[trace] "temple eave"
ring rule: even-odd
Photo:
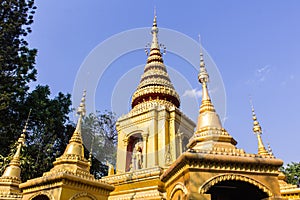
[[[252,173],[267,173],[274,174],[278,175],[278,168],[284,164],[282,160],[270,157],[262,157],[255,154],[234,155],[236,154],[228,155],[231,153],[210,152],[212,153],[204,152],[185,152],[161,175],[161,179],[164,183],[170,178],[177,174],[182,169],[186,167],[184,166],[189,166],[198,170],[204,170],[213,171],[215,170],[219,172],[223,171],[225,172]]]
[[[23,183],[20,184],[20,188],[23,190],[28,189],[34,187],[45,185],[49,185],[49,183],[59,182],[63,183],[62,182],[63,179],[68,180],[72,182],[76,182],[83,185],[89,185],[87,186],[97,187],[105,189],[112,190],[114,189],[114,187],[108,184],[98,180],[94,179],[93,176],[89,177],[84,177],[72,174],[73,173],[67,172],[58,172],[60,173],[50,174],[47,176],[45,176],[29,180],[27,182]]]

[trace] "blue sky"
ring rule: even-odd
[[[300,108],[299,104],[300,100],[300,68],[299,54],[300,50],[300,28],[299,24],[300,14],[300,2],[296,0],[284,1],[259,0],[249,1],[219,1],[215,0],[205,1],[191,1],[187,3],[182,1],[143,1],[139,0],[125,1],[108,1],[92,0],[86,1],[53,0],[49,1],[35,1],[38,7],[33,26],[33,32],[28,38],[30,45],[39,51],[37,59],[38,79],[37,84],[48,84],[54,95],[61,91],[67,93],[72,93],[77,74],[87,57],[107,40],[117,34],[140,28],[151,27],[153,18],[153,9],[156,5],[159,27],[176,31],[197,42],[199,33],[206,53],[208,69],[217,68],[224,83],[220,87],[212,81],[211,94],[217,108],[222,113],[226,109],[226,114],[221,114],[225,121],[224,126],[227,130],[238,142],[239,147],[250,153],[257,152],[257,141],[252,131],[251,109],[249,103],[250,94],[264,132],[262,136],[265,144],[269,142],[276,157],[283,159],[286,163],[300,161],[298,145],[300,139],[298,125]],[[97,110],[111,109],[115,105],[125,101],[125,110],[129,108],[130,98],[116,96],[124,85],[131,92],[128,97],[132,94],[140,79],[140,74],[147,59],[141,45],[140,49],[121,55],[110,64],[98,83],[94,101]],[[189,96],[189,92],[199,92],[200,86],[197,81],[197,72],[188,61],[171,52],[167,52],[164,59],[170,73],[171,79],[183,83],[175,86],[180,92],[182,101]],[[195,121],[195,115],[198,111],[198,105],[196,100],[192,100],[191,107],[181,109]],[[223,97],[221,104],[218,90],[222,91],[224,86],[226,93],[226,102]],[[103,53],[98,56],[100,64],[108,56]],[[151,37],[150,32],[146,37],[144,45],[150,42]],[[122,41],[119,45],[131,45],[132,41]],[[115,44],[106,50],[114,52]],[[163,31],[161,31],[160,43],[163,43]],[[216,65],[209,61],[208,53]],[[172,49],[171,41],[166,47]],[[193,55],[199,53],[191,49]],[[133,85],[133,89],[125,84]],[[211,79],[216,75],[214,71]],[[180,44],[180,40],[174,42]]]

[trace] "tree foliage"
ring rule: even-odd
[[[285,174],[287,183],[288,183],[300,186],[300,162],[296,163],[298,162],[293,162],[289,164],[288,163],[286,167],[283,167],[282,166],[281,171]]]
[[[47,86],[37,86],[33,91],[29,92],[29,83],[36,80],[37,71],[35,67],[35,58],[37,54],[37,50],[29,47],[25,37],[32,31],[30,26],[33,22],[33,16],[35,12],[34,0],[4,0],[0,2],[0,155],[0,165],[2,162],[2,171],[9,161],[14,152],[11,150],[21,133],[25,123],[29,110],[32,109],[26,136],[26,146],[22,155],[22,177],[23,181],[42,175],[42,173],[50,169],[55,158],[62,154],[73,130],[73,126],[69,121],[68,116],[71,104],[70,95],[60,93],[52,99],[50,97],[50,88]]]
[[[22,174],[22,181],[40,176],[45,172],[51,169],[53,161],[63,153],[68,142],[74,130],[74,126],[69,120],[68,116],[71,110],[70,108],[71,104],[70,95],[60,93],[52,99],[49,86],[37,86],[34,90],[30,91],[29,84],[36,80],[37,71],[35,67],[35,58],[37,54],[37,50],[29,47],[25,37],[32,31],[30,26],[33,22],[33,16],[35,12],[34,0],[4,0],[0,2],[0,166],[0,173],[2,173],[14,154],[16,142],[22,131],[30,109],[32,109],[27,130],[26,139],[26,145],[23,149],[21,160]],[[91,172],[98,178],[107,174],[107,168],[105,161],[115,165],[115,148],[117,140],[117,133],[115,127],[116,118],[114,114],[110,112],[99,113],[91,114],[85,118],[83,128],[85,145],[89,150],[92,146],[92,163]]]
[[[31,32],[30,26],[33,22],[33,15],[36,8],[33,0],[5,0],[0,2],[0,82],[0,152],[4,154],[8,153],[7,143],[11,144],[17,137],[16,131],[20,130],[20,126],[24,118],[21,112],[24,101],[29,88],[28,84],[32,81],[36,80],[35,58],[37,51],[36,49],[30,49],[25,38],[26,35]],[[16,123],[9,123],[14,121]]]
[[[111,112],[106,111],[102,113],[98,112],[95,114],[92,113],[85,117],[82,128],[82,134],[84,143],[86,147],[89,151],[92,150],[92,161],[91,172],[97,179],[107,174],[107,169],[106,162],[115,165],[117,137],[116,124],[116,118],[115,114]]]
[[[69,119],[67,115],[70,111],[71,102],[69,94],[65,95],[60,93],[54,98],[50,100],[50,90],[48,86],[38,86],[35,90],[30,93],[26,99],[24,106],[26,108],[32,108],[28,129],[26,143],[27,144],[24,154],[27,162],[22,166],[27,173],[23,174],[22,178],[27,179],[39,176],[50,169],[55,158],[62,154],[71,135],[73,128],[72,124],[68,124]]]

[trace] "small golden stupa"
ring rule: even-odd
[[[12,159],[9,164],[6,168],[3,174],[0,178],[0,199],[2,200],[7,199],[5,200],[16,199],[21,199],[22,197],[22,193],[19,187],[19,186],[21,182],[21,175],[20,156],[21,150],[23,143],[24,145],[25,140],[26,124],[23,130],[23,132],[18,140],[17,150],[16,151]]]
[[[103,200],[108,198],[109,194],[114,188],[114,187],[94,178],[94,176],[90,174],[90,163],[84,156],[84,148],[82,143],[81,128],[82,119],[85,114],[85,91],[77,112],[79,116],[76,128],[65,150],[64,154],[53,163],[54,167],[49,172],[45,172],[42,177],[29,180],[27,182],[20,184],[20,188],[23,192],[22,200],[76,200],[74,199],[83,200]]]

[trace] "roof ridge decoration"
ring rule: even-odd
[[[167,70],[162,57],[162,54],[165,54],[166,50],[165,45],[159,44],[158,40],[158,36],[157,17],[155,12],[151,31],[152,37],[152,41],[151,45],[147,45],[149,49],[145,49],[147,56],[147,62],[144,68],[144,72],[142,76],[139,84],[137,88],[132,97],[132,103],[131,101],[132,108],[135,108],[137,105],[148,101],[161,103],[161,100],[166,100],[164,101],[169,102],[176,107],[179,108],[180,104],[180,100],[179,96],[170,80]],[[166,107],[170,107],[170,105],[166,103]]]

